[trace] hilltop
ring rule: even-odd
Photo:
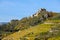
[[[0,28],[1,32],[0,30],[1,34],[2,35],[0,35],[2,40],[55,40],[55,39],[59,40],[60,36],[59,31],[60,33],[60,28],[59,30],[60,26],[59,27],[60,23],[60,14],[55,12],[50,12],[45,9],[40,9],[42,10],[38,10],[38,12],[37,12],[31,16],[22,18],[21,20],[10,20],[12,21],[5,25],[2,25],[1,30]],[[56,30],[57,30],[57,31],[56,32]],[[56,34],[55,35],[55,33],[56,33]],[[54,36],[55,36],[55,37],[54,38]],[[56,38],[56,36],[57,36],[57,37]]]

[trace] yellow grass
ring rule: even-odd
[[[24,38],[22,37],[26,36],[30,39],[28,40],[34,40],[34,37],[40,33],[42,32],[46,32],[52,28],[50,27],[54,27],[54,24],[39,24],[35,26],[21,31],[19,31],[7,36],[8,37],[5,37],[1,40],[20,40],[20,38]],[[60,22],[60,20],[48,20],[50,23],[50,21],[55,22]],[[33,32],[33,36],[32,34],[30,35],[26,35],[32,32]],[[46,20],[46,22],[47,22],[47,21]]]
[[[50,23],[48,22],[56,23],[60,23],[60,20],[46,20],[46,22],[47,22]]]
[[[52,26],[50,24],[46,25],[48,24],[41,24],[36,26],[35,26],[28,29],[27,29],[20,31],[19,31],[8,36],[2,39],[3,40],[21,40],[19,39],[26,35],[32,32],[35,34],[33,35],[35,35],[39,33],[48,31]]]
[[[53,38],[49,38],[48,40],[60,40],[60,37],[51,37]]]

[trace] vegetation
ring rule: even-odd
[[[50,28],[52,29],[50,30],[49,31],[40,33],[40,35],[36,36],[35,40],[37,39],[42,40],[49,40],[47,39],[52,38],[58,36],[60,37],[60,24],[56,25],[57,27]]]
[[[6,24],[0,25],[0,39],[1,39],[5,40],[4,38],[6,37],[6,40],[16,40],[20,40],[18,39],[23,40],[49,40],[47,39],[52,38],[58,36],[60,32],[59,33],[60,29],[57,29],[59,28],[58,24],[60,23],[60,18],[59,20],[60,16],[59,13],[49,12],[45,10],[47,9],[43,9],[39,10],[35,15],[34,13],[31,17],[27,17],[20,19],[22,20],[14,20],[14,19],[9,22]],[[51,22],[51,24],[44,24],[44,22],[49,23]],[[58,33],[57,31],[55,35],[55,32],[56,28],[58,31]],[[52,32],[52,34],[50,30],[54,31]],[[52,25],[52,23],[53,23],[53,24]],[[56,26],[56,24],[57,24],[57,25]],[[7,39],[7,38],[8,38],[9,39]]]

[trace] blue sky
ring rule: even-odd
[[[48,11],[59,12],[60,12],[60,0],[0,0],[0,22],[7,22],[13,19],[21,19],[21,18],[29,16],[35,13],[38,9],[42,8],[46,8]]]

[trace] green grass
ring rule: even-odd
[[[58,37],[54,37],[47,39],[50,40],[60,40],[60,36],[56,36]]]
[[[31,28],[20,31],[19,31],[8,36],[2,39],[3,40],[6,38],[7,39],[20,40],[18,39],[23,38],[23,36],[27,35],[32,32],[33,32],[33,35],[30,35],[30,37],[34,36],[33,37],[42,32],[46,32],[47,31],[52,27],[55,27],[51,24],[39,24],[39,25],[32,27]]]
[[[60,20],[46,20],[47,23],[60,23]]]
[[[39,24],[33,27],[31,27],[27,29],[25,29],[21,31],[16,32],[8,36],[3,38],[2,40],[20,40],[20,38],[28,37],[29,40],[34,40],[35,36],[42,32],[46,32],[52,28],[50,27],[54,27],[56,25],[54,24]],[[52,22],[55,21],[53,22],[57,21],[55,22],[60,22],[60,19],[59,21],[55,20],[51,20]],[[48,20],[49,22],[51,21],[49,20]],[[46,20],[46,22],[47,22],[47,21]],[[32,35],[32,33],[33,33],[33,34]]]
[[[51,24],[41,24],[40,26],[39,24],[35,30],[33,29],[34,30],[32,35],[30,32],[27,36],[26,34],[25,37],[27,37],[31,40],[34,40],[35,36],[40,34],[42,32],[48,32],[46,31],[50,30],[51,27],[55,27]]]

